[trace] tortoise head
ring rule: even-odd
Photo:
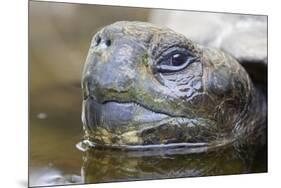
[[[93,37],[84,69],[82,78],[83,98],[83,106],[82,119],[87,139],[102,145],[141,145],[183,143],[191,146],[206,145],[233,140],[233,129],[238,122],[251,97],[251,83],[244,69],[231,57],[221,52],[200,47],[184,36],[169,29],[142,22],[117,22],[102,29]]]

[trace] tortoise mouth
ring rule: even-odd
[[[143,155],[143,152],[148,151],[153,153],[147,153],[148,155],[171,154],[184,154],[201,153],[209,150],[217,147],[208,143],[178,143],[162,144],[140,145],[110,144],[103,144],[103,145],[93,142],[89,140],[83,140],[76,144],[77,149],[84,152],[92,148],[101,149],[104,151],[108,149],[109,150],[118,150],[134,152],[138,152],[140,151]]]
[[[101,127],[111,132],[120,133],[129,132],[127,131],[137,130],[145,126],[158,124],[156,123],[172,118],[169,114],[160,113],[148,108],[141,104],[135,102],[129,101],[112,101],[114,100],[106,101],[102,102],[104,103],[99,103],[95,100],[90,98],[86,98],[83,102],[83,111],[82,118],[84,122],[88,129],[92,130],[96,128]]]
[[[167,114],[159,113],[145,107],[135,102],[130,102],[106,101],[102,103],[99,103],[94,99],[87,97],[83,102],[82,120],[84,125],[85,135],[85,140],[92,142],[91,146],[95,145],[95,147],[101,146],[105,147],[139,149],[152,148],[163,148],[163,146],[172,147],[177,146],[193,148],[209,147],[209,144],[214,141],[219,141],[214,145],[225,143],[217,140],[218,128],[215,122],[209,119],[199,118],[192,119],[185,117],[174,117]]]

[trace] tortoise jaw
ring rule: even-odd
[[[130,131],[139,129],[150,124],[154,124],[163,120],[171,118],[169,115],[155,112],[137,103],[133,102],[104,101],[102,104],[97,102],[96,100],[90,98],[86,98],[83,102],[83,108],[82,119],[84,124],[89,130],[93,130],[100,127],[105,129],[113,133],[120,134]]]
[[[148,145],[158,145],[178,143],[192,144],[199,143],[209,143],[216,140],[219,132],[215,122],[209,119],[199,118],[192,119],[185,117],[175,117],[160,113],[154,112],[134,102],[125,102],[107,101],[101,104],[90,98],[86,98],[83,102],[82,120],[84,125],[85,134],[85,139],[102,146],[119,146],[123,145],[127,146]]]

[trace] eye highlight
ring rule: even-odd
[[[170,64],[174,66],[179,66],[185,63],[187,59],[187,55],[186,57],[185,54],[175,53],[177,54],[172,55],[172,57],[170,59]]]
[[[156,65],[156,71],[162,73],[167,73],[180,71],[184,69],[193,62],[197,59],[197,58],[190,54],[188,50],[184,49],[180,49],[182,50],[175,50],[171,52],[165,53],[167,54],[162,55],[160,59]]]

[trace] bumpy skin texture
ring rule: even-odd
[[[129,22],[121,21],[105,27],[94,36],[91,45],[85,65],[82,79],[83,97],[83,109],[82,118],[86,139],[99,145],[120,146],[151,145],[181,143],[191,146],[209,147],[223,145],[239,140],[244,140],[248,143],[257,141],[263,132],[266,116],[266,104],[261,93],[257,92],[247,73],[235,59],[222,51],[201,47],[180,34],[169,29],[142,22]]]

